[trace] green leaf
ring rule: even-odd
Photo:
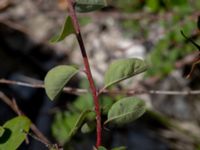
[[[89,93],[82,95],[77,98],[72,104],[72,107],[81,112],[85,110],[93,109],[94,105],[93,104],[93,99],[91,94]]]
[[[85,110],[80,114],[68,112],[62,113],[60,112],[56,114],[56,117],[53,123],[52,130],[54,136],[59,142],[59,143],[63,144],[69,141],[76,133],[83,123],[87,116],[89,112],[92,112],[89,110]]]
[[[92,95],[89,93],[82,95],[77,98],[72,104],[70,108],[71,108],[72,112],[73,110],[78,111],[89,110],[90,108],[90,110],[94,109],[93,100]],[[99,98],[99,100],[102,111],[103,114],[107,114],[108,111],[112,105],[114,101],[111,97],[103,95]]]
[[[70,137],[69,135],[70,139],[74,134],[75,136],[75,134],[81,126],[83,123],[88,114],[92,111],[89,110],[86,110],[82,112],[76,122],[70,133]]]
[[[65,39],[65,37],[66,37],[71,34],[75,33],[75,32],[72,21],[70,17],[67,17],[65,21],[64,26],[63,26],[61,31],[60,34],[57,35],[53,37],[50,41],[52,43],[56,43],[61,41]]]
[[[143,115],[146,110],[144,101],[141,100],[137,98],[133,97],[127,97],[114,103],[110,110],[109,110],[108,114],[108,118],[105,123],[105,124],[110,123],[114,123],[118,125],[122,125],[133,121],[137,119],[138,118]]]
[[[94,11],[98,9],[100,9],[106,6],[107,6],[107,4],[106,0],[76,0],[76,6],[75,8],[77,12],[89,12]]]
[[[22,143],[25,139],[26,137],[26,133],[24,132],[28,132],[31,124],[31,122],[27,117],[23,116],[18,116],[20,117],[15,117],[15,118],[8,121],[3,125],[4,130],[5,129],[4,133],[2,137],[0,137],[0,149],[3,150],[16,150]]]
[[[113,148],[110,150],[124,150],[128,149],[124,146],[120,146],[120,147]]]
[[[78,113],[82,112],[86,110],[94,110],[94,108],[92,96],[90,93],[89,93],[82,95],[77,98],[72,104],[69,109],[74,112],[78,112]],[[87,115],[87,119],[90,120],[94,120],[96,116],[94,111],[92,111]]]
[[[60,65],[62,66],[58,66],[50,70],[47,74],[44,80],[44,84],[46,93],[48,97],[52,100],[54,100],[60,93],[63,89],[64,87],[67,83],[78,71],[78,69],[74,68],[75,67],[64,65]]]
[[[80,115],[76,113],[72,113],[67,111],[65,112],[57,112],[52,125],[52,133],[53,135],[60,144],[63,144],[69,141],[70,140],[69,135],[71,131],[71,130],[74,126],[75,123],[79,116]]]
[[[147,65],[146,64],[143,60],[135,58],[128,58],[130,59],[125,59],[115,60],[109,67],[105,74],[104,83],[105,84],[104,88],[106,88],[121,81],[131,77],[135,75],[143,72],[147,69]]]
[[[1,126],[0,127],[0,138],[4,133],[5,129]]]

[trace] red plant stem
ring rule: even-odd
[[[99,101],[98,94],[93,78],[91,71],[90,66],[87,55],[86,51],[82,37],[80,30],[80,26],[78,22],[78,21],[74,8],[75,5],[74,0],[67,0],[68,10],[70,18],[71,17],[75,31],[76,31],[76,37],[78,41],[80,48],[83,59],[84,64],[85,68],[85,71],[90,85],[90,89],[92,93],[94,103],[95,107],[96,116],[96,120],[97,128],[96,126],[97,132],[96,130],[97,134],[96,147],[98,148],[101,144],[102,133],[101,118],[100,106]]]
[[[101,133],[102,135],[101,118],[100,108],[99,104],[98,95],[94,82],[91,72],[87,56],[83,42],[82,38],[80,33],[76,35],[77,37],[77,39],[79,43],[81,51],[82,54],[85,67],[88,80],[90,84],[90,88],[92,93],[94,102],[96,115],[97,125],[97,136],[96,147],[98,148],[101,144]]]

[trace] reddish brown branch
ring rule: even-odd
[[[75,4],[74,0],[67,0],[68,12],[70,17],[71,17],[73,24],[74,27],[76,32],[76,37],[78,41],[81,52],[82,55],[85,68],[85,70],[90,86],[90,90],[91,90],[94,102],[95,109],[96,115],[96,119],[97,125],[96,130],[97,128],[97,134],[96,147],[98,148],[101,144],[102,133],[101,120],[100,104],[99,103],[98,93],[95,85],[91,71],[90,66],[87,55],[86,51],[82,37],[81,33],[80,28],[77,17],[75,10]]]
[[[80,32],[78,35],[77,33],[77,38],[79,43],[83,58],[83,59],[85,66],[85,71],[87,75],[88,80],[90,84],[90,88],[92,93],[94,102],[96,115],[97,125],[97,138],[96,147],[99,147],[101,144],[102,129],[101,124],[101,116],[99,103],[97,90],[95,85],[94,82],[91,72],[87,56],[83,42]]]

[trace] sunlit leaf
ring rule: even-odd
[[[26,137],[26,133],[24,132],[28,132],[31,124],[31,122],[27,117],[23,116],[18,116],[20,117],[15,117],[15,118],[8,121],[3,125],[3,127],[5,130],[3,134],[0,138],[0,150],[16,150],[22,143],[25,139]]]
[[[130,59],[125,59],[115,60],[109,67],[105,74],[104,83],[105,84],[104,88],[106,88],[114,84],[131,77],[135,75],[143,72],[147,69],[147,65],[146,64],[143,60],[136,58],[128,58]]]
[[[46,93],[51,100],[54,100],[59,94],[63,89],[64,87],[67,83],[78,71],[79,70],[74,67],[65,65],[60,65],[62,66],[58,66],[50,70],[47,74],[44,81],[45,89]]]
[[[67,17],[65,21],[64,26],[63,26],[61,31],[60,34],[57,35],[53,37],[50,41],[52,43],[60,42],[61,41],[65,39],[65,37],[66,37],[71,34],[75,33],[75,32],[72,21],[70,17]]]
[[[114,103],[112,107],[111,108],[108,113],[108,117],[105,123],[105,124],[109,123],[113,123],[118,125],[122,125],[133,121],[137,119],[138,118],[143,115],[146,110],[145,104],[144,101],[141,100],[137,98],[133,97],[127,97]]]
[[[76,8],[75,6],[76,11],[81,12],[88,12],[97,10],[102,8],[106,6],[107,4],[106,0],[76,0]]]

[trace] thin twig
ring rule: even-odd
[[[28,135],[34,139],[42,143],[42,144],[46,144],[44,143],[43,142],[43,141],[39,138],[33,134],[29,132],[24,131],[24,133]],[[51,150],[52,148],[58,150],[63,150],[63,148],[61,148],[56,144],[52,145],[46,145],[46,147],[47,147]]]
[[[23,131],[23,132],[31,137],[37,141],[38,141],[46,145],[47,148],[49,146],[44,143],[43,142],[42,140],[33,134],[29,132]]]
[[[129,89],[125,90],[106,90],[102,91],[102,93],[107,94],[116,94],[133,95],[149,94],[164,95],[200,95],[200,90],[186,90],[182,91],[176,90],[170,91],[172,90],[142,90],[132,89]],[[0,79],[0,84],[16,85],[19,86],[34,88],[39,88],[44,89],[44,85],[43,84],[39,84],[29,83],[19,81],[15,81],[3,79]],[[74,88],[69,87],[65,87],[63,90],[63,92],[72,94],[79,95],[84,94],[90,92],[86,89]]]
[[[151,91],[146,92],[150,94],[165,95],[199,95],[200,94],[200,90],[194,90],[188,91],[190,90],[186,91],[159,91],[149,90]]]
[[[44,89],[44,84],[29,83],[18,81],[8,80],[4,79],[0,79],[0,84],[16,85],[18,86],[27,87],[33,88]],[[62,90],[66,93],[69,93],[77,95],[77,94],[81,94],[86,93],[89,91],[85,89],[80,89],[68,87],[66,87]]]
[[[130,95],[128,96],[135,95],[149,94],[154,95],[175,95],[173,96],[180,95],[200,95],[200,90],[190,90],[178,91],[178,90],[176,91],[172,90],[174,91],[168,90],[139,90],[135,89],[137,90],[113,90],[111,91],[105,90],[101,93],[113,94],[111,95],[115,94],[113,95],[117,94]]]
[[[12,109],[16,114],[20,115],[24,115],[24,114],[19,108],[15,100],[14,99],[12,100],[6,96],[3,92],[0,91],[0,99]],[[37,139],[41,139],[39,141],[46,145],[48,147],[54,146],[53,145],[40,131],[33,122],[32,124],[31,122],[31,127],[30,127],[33,132],[37,137]]]
[[[19,116],[23,115],[23,114],[19,108],[15,99],[12,99],[12,103],[14,108],[15,108],[16,111],[15,111]]]

